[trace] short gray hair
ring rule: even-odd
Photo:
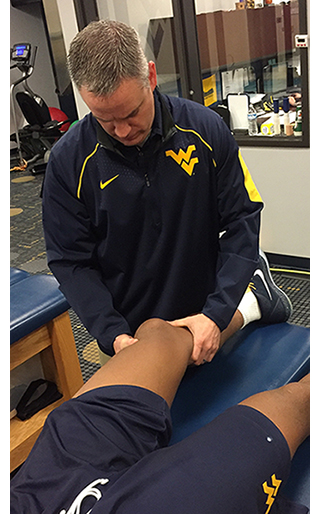
[[[123,79],[137,78],[141,80],[145,86],[149,86],[148,77],[149,73],[147,60],[141,46],[139,35],[135,29],[121,22],[108,20],[101,20],[96,22],[92,22],[76,35],[71,43],[67,62],[70,75],[77,88],[84,87],[97,96],[110,95],[117,89]]]

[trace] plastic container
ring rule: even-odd
[[[273,117],[274,131],[274,135],[278,135],[281,134],[280,122],[279,109],[279,101],[278,99],[274,99],[273,103],[274,111]]]
[[[296,118],[294,127],[293,131],[295,136],[302,136],[302,110],[301,105],[298,105],[296,109]]]
[[[255,109],[252,104],[250,104],[248,112],[248,130],[249,136],[254,136],[258,135],[258,129],[257,118],[257,114]]]
[[[290,121],[289,110],[290,109],[289,102],[289,98],[287,97],[283,99],[283,109],[284,113],[283,117],[284,129],[284,133],[285,135],[289,135],[291,131],[286,127],[290,125]]]

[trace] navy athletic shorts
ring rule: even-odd
[[[70,514],[76,512],[98,514],[210,514],[305,514],[309,509],[294,505],[281,497],[281,486],[290,474],[290,455],[286,441],[276,426],[262,414],[248,406],[237,406],[230,408],[207,425],[184,440],[167,448],[171,432],[170,412],[167,403],[159,396],[145,389],[131,386],[109,386],[90,391],[61,405],[51,413],[39,438],[25,464],[12,480],[11,512],[22,514]]]

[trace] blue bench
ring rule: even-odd
[[[10,340],[11,344],[24,336],[29,334],[40,327],[68,310],[70,306],[62,293],[58,290],[58,282],[53,276],[47,275],[31,275],[22,270],[12,269],[10,272]]]
[[[41,430],[47,416],[51,410],[67,399],[71,398],[82,385],[83,381],[68,311],[69,305],[65,298],[58,288],[58,283],[54,277],[49,275],[32,275],[22,270],[10,268],[10,370],[14,369],[39,354],[45,379],[55,382],[63,398],[37,413],[30,420],[22,421],[17,418],[13,418],[10,423],[10,445],[11,471],[15,469],[25,460]]]
[[[199,367],[189,368],[179,388],[172,407],[173,434],[170,445],[180,441],[209,422],[229,407],[258,392],[279,387],[292,381],[297,381],[310,371],[310,329],[285,323],[265,326],[256,324],[252,324],[236,334],[223,346],[211,363]],[[310,507],[310,480],[309,439],[300,446],[293,460],[290,478],[282,492],[290,499]]]

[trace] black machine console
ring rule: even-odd
[[[11,61],[13,61],[17,64],[24,64],[28,65],[30,60],[31,54],[31,45],[28,43],[17,43],[19,44],[15,44],[11,50]]]

